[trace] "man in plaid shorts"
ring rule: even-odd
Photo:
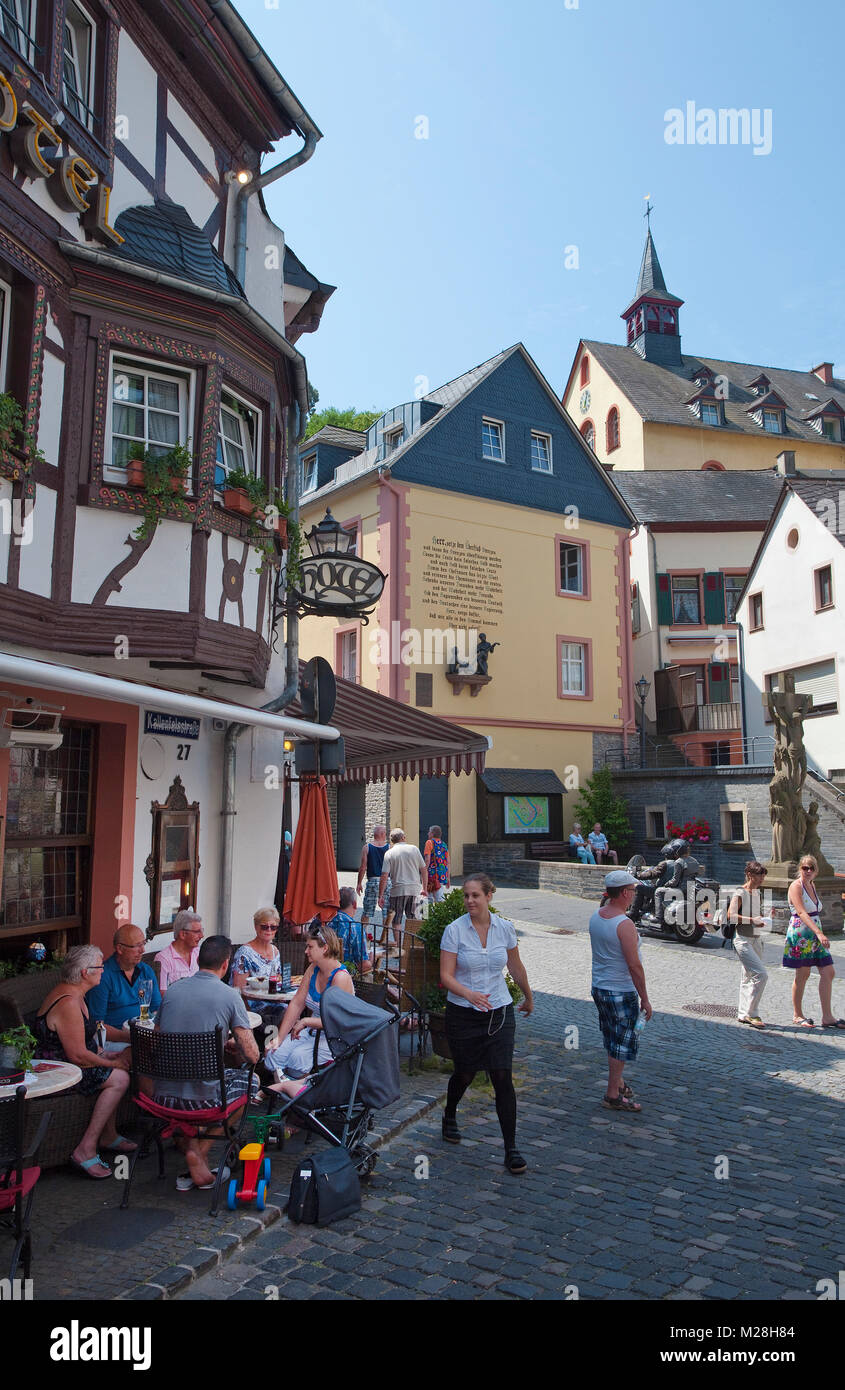
[[[623,1082],[624,1063],[636,1060],[639,1040],[638,1022],[641,1009],[646,1021],[652,1017],[652,1008],[648,998],[637,930],[627,914],[638,886],[638,880],[627,871],[616,869],[605,876],[607,902],[592,915],[589,925],[592,956],[592,996],[597,1008],[603,1040],[608,1056],[608,1083],[603,1102],[608,1108],[629,1113],[639,1113],[642,1107],[634,1100],[631,1088]]]
[[[356,892],[360,897],[365,878],[366,878],[362,908],[361,925],[365,928],[372,919],[377,905],[379,885],[384,857],[388,847],[386,826],[378,824],[373,827],[372,838],[363,848],[359,866]]]

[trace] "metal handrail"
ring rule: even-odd
[[[641,769],[663,770],[680,767],[702,770],[709,767],[732,766],[769,766],[773,760],[774,738],[769,734],[746,737],[738,737],[713,740],[728,749],[729,762],[710,765],[695,761],[689,756],[689,750],[701,750],[701,740],[688,740],[681,744],[674,742],[657,743],[648,736],[645,763],[641,762],[639,747],[627,754],[619,750],[606,750],[604,757],[605,764],[625,771]],[[738,750],[741,758],[739,764],[733,759]],[[762,745],[761,751],[758,756],[758,745]]]
[[[812,768],[807,768],[808,777],[809,776],[826,787],[840,801],[845,802],[845,792],[833,783],[829,779],[819,772]]]

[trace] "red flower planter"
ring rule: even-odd
[[[223,492],[223,504],[225,509],[248,518],[252,518],[259,523],[264,520],[264,513],[258,509],[245,492],[239,489],[225,488]]]

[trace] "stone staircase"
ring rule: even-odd
[[[817,781],[810,772],[805,783],[803,797],[805,807],[813,800],[819,801],[819,834],[823,851],[838,873],[845,873],[845,787],[841,797],[825,783]]]

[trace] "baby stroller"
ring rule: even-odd
[[[282,1143],[286,1120],[325,1139],[333,1146],[346,1148],[362,1176],[369,1176],[375,1167],[377,1156],[365,1141],[373,1125],[372,1113],[396,1101],[400,1095],[397,1039],[390,1031],[399,1019],[398,1011],[381,1009],[339,989],[328,989],[321,999],[320,1014],[333,1061],[316,1069],[303,1079],[306,1089],[294,1098],[274,1096],[271,1105],[281,1098],[283,1105],[267,1116],[252,1120],[253,1125],[269,1134],[275,1132]]]

